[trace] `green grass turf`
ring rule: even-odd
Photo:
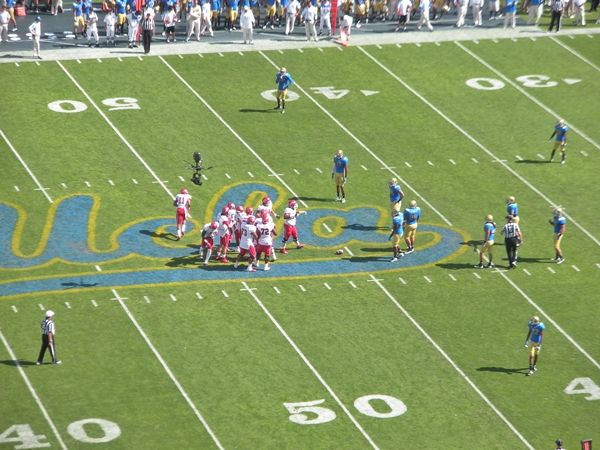
[[[434,241],[433,234],[418,233],[417,251],[373,279],[367,274],[282,276],[274,262],[271,280],[233,272],[222,281],[188,281],[115,288],[134,318],[224,448],[369,448],[369,438],[380,448],[424,447],[509,448],[526,446],[421,332],[425,332],[534,448],[548,447],[558,435],[574,448],[580,439],[597,437],[598,402],[562,392],[574,378],[588,377],[599,385],[598,369],[590,359],[599,360],[597,277],[599,259],[595,183],[599,149],[571,130],[568,165],[537,163],[552,149],[547,140],[556,119],[510,85],[495,91],[477,91],[464,84],[473,77],[502,78],[453,43],[373,47],[216,55],[72,62],[62,63],[123,136],[121,140],[57,63],[0,65],[0,73],[16,90],[1,106],[4,132],[55,202],[51,205],[2,141],[1,201],[27,212],[12,247],[30,257],[43,253],[53,209],[70,196],[89,195],[96,201],[87,243],[66,243],[68,250],[77,251],[79,245],[106,252],[114,251],[120,232],[140,221],[172,217],[171,197],[190,176],[184,162],[201,149],[207,166],[205,186],[193,189],[192,221],[197,227],[212,219],[217,198],[237,183],[261,182],[275,187],[277,210],[295,193],[315,212],[329,207],[342,213],[369,206],[380,212],[379,230],[362,230],[379,236],[376,242],[358,240],[347,243],[356,265],[375,257],[389,257],[387,181],[398,174],[408,199],[416,198],[423,209],[423,223],[454,228],[464,236],[463,247],[448,259],[406,269],[405,263]],[[84,418],[101,418],[118,424],[122,435],[102,446],[109,448],[211,448],[215,443],[114,295],[110,283],[90,288],[74,282],[60,292],[1,297],[0,328],[69,449],[89,447],[66,432],[70,423]],[[598,78],[595,70],[550,39],[468,43],[463,45],[511,80],[526,74],[545,74],[553,80],[582,79],[578,84],[524,90],[596,141],[600,140],[594,119]],[[468,244],[480,241],[484,214],[493,213],[500,225],[507,195],[515,195],[520,205],[525,240],[518,270],[505,273],[473,270],[477,257]],[[5,345],[0,346],[0,434],[14,424],[27,424],[56,448],[60,444],[23,381]],[[148,258],[134,254],[99,264],[103,274],[155,269],[173,271],[196,267],[197,230],[176,243],[169,238],[170,227],[161,227],[138,242],[179,249],[175,258]],[[39,266],[0,270],[0,291],[12,281],[77,276],[83,281],[97,273],[96,264],[53,261]],[[37,323],[47,308],[57,310],[58,348],[63,366],[32,366],[38,347]],[[288,102],[286,115],[276,113],[260,93],[274,88],[272,62],[287,67],[294,76],[299,100]],[[527,318],[536,311],[548,326],[537,375],[526,378],[527,352],[522,348]],[[563,205],[579,226],[569,223],[563,246],[568,261],[560,266],[551,263],[550,203]],[[406,414],[384,419],[363,415],[353,404],[358,397],[375,394],[393,396],[406,404]],[[318,400],[337,418],[317,426],[292,423],[283,403]],[[342,147],[351,160],[347,204],[337,204],[330,176],[331,154]],[[280,257],[280,261],[334,260],[333,246],[309,247]],[[46,104],[59,99],[82,101],[89,107],[82,113],[61,114],[50,111]],[[594,38],[582,36],[561,41],[597,63]],[[133,96],[141,109],[109,112],[102,99]],[[329,99],[316,88],[348,89],[340,99]],[[343,219],[327,216],[333,234],[345,231]],[[130,144],[156,174],[154,178],[122,140]],[[430,102],[429,106],[394,78],[389,70]],[[503,247],[495,247],[495,262],[505,268]],[[468,138],[431,108],[435,107],[472,137]],[[244,203],[255,206],[264,193],[254,191]],[[390,409],[382,400],[370,403],[380,414]],[[91,437],[102,437],[102,432],[90,424],[85,429]],[[368,439],[340,406],[337,398],[362,428]],[[386,292],[422,327],[420,331]],[[39,119],[34,133],[29,126],[32,115]],[[12,448],[17,444],[0,440],[0,448]],[[53,89],[30,90],[34,82]],[[563,65],[545,63],[562,57]],[[190,84],[183,84],[167,64]],[[587,351],[587,358],[567,337]],[[365,97],[360,90],[379,91]],[[243,290],[245,280],[254,291]]]

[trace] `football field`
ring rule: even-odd
[[[550,448],[559,436],[571,450],[583,439],[600,439],[600,229],[597,182],[600,165],[600,36],[570,36],[393,45],[379,45],[0,64],[0,78],[6,90],[0,109],[0,448],[231,449],[479,449]],[[252,272],[214,261],[204,267],[197,256],[201,230],[229,202],[256,207],[267,194],[279,214],[292,198],[308,213],[297,219],[303,250],[292,245],[265,271]],[[397,178],[405,193],[404,208],[414,198],[422,210],[414,252],[391,263],[389,179]],[[509,271],[501,233],[508,195],[517,197],[524,239],[517,268]],[[48,308],[55,311],[57,353],[63,364],[35,366],[40,343],[39,324]],[[536,374],[528,377],[527,321],[535,314],[547,325]],[[492,214],[498,224],[493,269],[476,269],[486,214]],[[176,242],[173,197],[184,186],[194,196],[186,236]],[[331,174],[332,156],[340,148],[350,160],[345,203],[337,202]],[[548,140],[559,117],[569,125],[566,165],[548,161],[553,144]],[[552,209],[561,206],[567,218],[563,264],[554,263]],[[275,109],[274,75],[284,65],[293,77],[284,115]],[[202,186],[190,184],[192,153],[200,151],[203,159]]]

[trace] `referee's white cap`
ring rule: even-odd
[[[54,311],[50,310],[49,310],[47,311],[46,312],[46,317],[53,317],[55,315]]]

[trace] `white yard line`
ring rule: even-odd
[[[551,36],[550,39],[565,49],[584,62],[589,65],[596,70],[600,72],[600,68],[582,55],[581,54],[565,44],[555,37]]]
[[[87,92],[83,88],[64,66],[60,61],[56,61],[63,71],[87,99],[109,126],[127,147],[143,165],[156,181],[168,194],[172,199],[174,196],[164,183],[154,171],[117,128],[102,110],[98,106]]]
[[[546,105],[530,94],[524,89],[508,77],[488,63],[472,51],[467,48],[459,42],[455,42],[456,45],[484,66],[493,72],[507,83],[509,84],[549,114],[555,119],[562,116],[558,113],[546,106]],[[568,120],[567,121],[571,129],[595,147],[600,150],[600,145],[576,127]]]
[[[20,363],[2,332],[0,329],[0,338],[8,352],[11,359],[12,359],[31,394],[59,443],[62,449],[67,450],[67,446],[63,440],[40,398],[30,381]],[[50,447],[50,443],[46,446]]]
[[[135,327],[164,369],[187,403],[210,436],[217,447],[222,450],[224,449],[219,440],[210,427],[183,387],[179,382],[167,364],[132,314],[124,302],[125,299],[119,296],[115,289],[111,289],[113,294]]]
[[[371,274],[371,281],[375,283],[403,314],[419,331],[448,362],[471,387],[479,396],[525,445],[529,449],[534,450],[534,448],[516,428],[473,382],[468,376],[433,339],[427,332],[408,312],[383,285],[380,280],[375,277]]]
[[[360,146],[365,150],[376,160],[399,180],[419,198],[424,203],[431,209],[437,213],[448,226],[453,226],[448,219],[447,219],[409,184],[397,173],[364,143],[358,138],[332,114],[326,109],[307,91],[297,83],[293,85],[304,94],[309,99],[326,115]],[[260,51],[259,52],[274,68],[279,68],[264,52]]]
[[[391,76],[446,121],[483,151],[495,160],[514,176],[542,198],[551,206],[555,206],[559,203],[553,201],[537,188],[513,169],[505,162],[504,162],[480,142],[472,136],[464,129],[428,100],[394,73],[386,66],[361,47],[358,49],[363,52],[366,56]],[[570,221],[576,227],[600,247],[600,241],[570,216],[565,213],[565,215]]]
[[[243,287],[242,291],[247,291],[279,331],[284,337],[323,386],[360,432],[374,450],[379,448],[363,428],[345,405],[341,401],[337,395],[312,364],[275,318],[265,306],[254,292],[254,289],[250,288],[246,282],[242,282]]]
[[[30,169],[26,163],[21,157],[12,144],[8,139],[3,130],[0,129],[0,134],[8,146],[26,170],[35,183],[38,187],[38,190],[40,190],[48,200],[51,203],[53,203],[53,200],[46,191],[46,188],[43,187],[37,178]]]
[[[294,197],[299,198],[299,196],[292,189],[270,166],[222,117],[178,72],[160,55],[159,58],[181,82],[185,86],[191,91],[194,95],[238,140],[247,150],[251,152],[260,163],[285,187]],[[304,207],[309,207],[302,199],[298,199]]]

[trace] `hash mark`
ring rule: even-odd
[[[529,276],[531,276],[531,274],[527,269],[523,269],[523,272]]]
[[[476,164],[478,164],[478,160],[477,159],[472,157],[471,160]]]
[[[15,305],[11,305],[12,309],[15,313],[18,313],[18,310]]]
[[[64,302],[65,306],[69,309],[71,309],[71,306],[69,302]]]
[[[473,274],[476,278],[481,279],[481,277],[478,273],[474,272]]]
[[[198,299],[201,300],[203,299],[202,295],[198,292],[195,293],[195,294]]]
[[[120,57],[118,57],[118,61],[121,62],[122,62],[122,58]]]
[[[97,61],[100,63],[102,63],[102,60],[99,58],[97,58]]]
[[[78,64],[81,64],[81,61],[78,59],[76,60]]]
[[[85,181],[85,183],[87,187],[91,187],[91,183],[89,181]]]
[[[342,51],[344,50],[340,47],[338,47],[336,48],[340,51]]]
[[[477,40],[473,40],[472,42],[478,45],[479,43],[479,41]]]
[[[91,302],[94,307],[98,307],[98,303],[93,299],[92,298]]]
[[[547,267],[548,271],[552,273],[553,274],[555,274],[556,273],[554,269],[551,267]]]
[[[537,153],[538,158],[544,160],[545,158],[541,153]]]
[[[316,169],[319,173],[323,173],[321,169],[320,168],[316,168]]]
[[[596,265],[599,269],[600,267],[600,263],[596,263]]]
[[[434,165],[429,159],[427,162],[430,166],[434,166]]]
[[[112,186],[115,186],[114,182],[110,179],[108,179],[108,183]]]
[[[185,179],[183,177],[179,175],[178,178],[181,180],[179,181],[185,182]]]
[[[253,178],[254,178],[254,175],[249,171],[247,172],[250,177]]]
[[[453,159],[449,159],[449,162],[454,165],[456,165],[456,163]]]
[[[240,51],[240,52],[237,53],[241,56],[244,56],[244,53]]]
[[[221,57],[224,57],[224,54],[220,52],[217,54]]]
[[[15,66],[17,67],[21,67],[20,66],[19,64],[15,62]]]
[[[375,46],[379,49],[382,49],[382,46],[381,45],[377,45]]]
[[[454,281],[456,281],[456,278],[451,274],[449,274],[449,277]]]
[[[225,298],[229,298],[229,297],[228,293],[224,290],[220,291],[222,292]]]
[[[491,40],[495,43],[496,43],[500,42],[496,39],[493,39]]]
[[[368,169],[366,166],[362,165],[361,164],[361,168],[363,168],[363,170],[367,171]]]
[[[183,59],[183,56],[180,54],[178,55],[180,59]]]
[[[588,155],[588,153],[586,151],[582,150],[581,149],[580,154],[581,154],[585,157],[589,156]]]
[[[324,283],[324,285],[326,288],[326,289],[330,290],[332,289],[328,283]]]
[[[523,159],[520,155],[516,155],[517,160],[522,161]]]
[[[20,190],[18,186],[16,184],[14,187],[17,192],[21,191]]]
[[[40,304],[38,304],[39,309],[43,311],[44,309],[45,311],[45,309],[44,305]]]
[[[300,175],[300,173],[297,169],[293,169],[294,172],[298,175]]]
[[[39,66],[40,66],[40,63],[37,61],[35,61],[36,65]]]
[[[151,302],[148,296],[145,296],[143,297],[146,302],[147,303],[149,304]]]
[[[423,277],[428,283],[432,283],[432,280],[427,276],[423,276]]]
[[[202,58],[205,57],[200,53],[198,53],[198,56]]]
[[[421,47],[421,44],[417,42],[414,44],[418,47]]]
[[[177,300],[175,295],[174,294],[170,294],[170,297],[173,302],[176,302]]]
[[[227,173],[225,173],[226,178],[231,179],[231,176]]]
[[[568,35],[569,38],[573,40],[576,38],[574,36]]]
[[[323,49],[320,47],[318,47],[318,50],[321,52],[323,52]]]
[[[202,173],[202,177],[204,180],[208,180],[207,176],[203,174]]]
[[[281,54],[283,54],[283,51],[280,49],[277,51]]]
[[[303,53],[303,50],[300,48],[298,48],[298,51],[301,53]]]
[[[346,246],[345,245],[344,249],[352,258],[354,255],[350,249]]]
[[[530,40],[534,42],[535,42],[538,40],[534,37],[530,37]]]
[[[132,179],[132,182],[137,185],[138,183],[139,182],[135,179]]]
[[[510,39],[514,42],[517,42],[517,39],[516,38],[512,38]]]
[[[330,227],[325,223],[323,223],[323,226],[326,230],[327,231],[330,233],[332,233],[332,231]]]
[[[405,165],[410,168],[412,168],[411,164],[405,161]]]
[[[396,44],[397,49],[398,48],[402,48],[403,47],[399,44]]]
[[[68,186],[64,183],[61,183],[61,186],[66,189],[67,187]]]
[[[141,61],[143,61],[143,58],[142,57],[138,55],[138,59]]]
[[[306,290],[304,286],[302,285],[298,285],[298,286],[302,292],[306,292]]]
[[[404,285],[405,285],[407,284],[405,280],[401,277],[398,278],[400,282]]]
[[[273,286],[273,288],[277,294],[280,294],[280,290],[277,288],[279,287]]]
[[[95,269],[99,272],[103,271],[102,270],[100,266],[99,265],[95,265]]]
[[[577,266],[573,265],[571,266],[576,272],[580,272],[580,270]]]
[[[357,288],[357,287],[353,281],[349,281],[350,286],[355,289]]]
[[[440,43],[436,41],[435,44],[437,46],[441,46],[441,44]]]

